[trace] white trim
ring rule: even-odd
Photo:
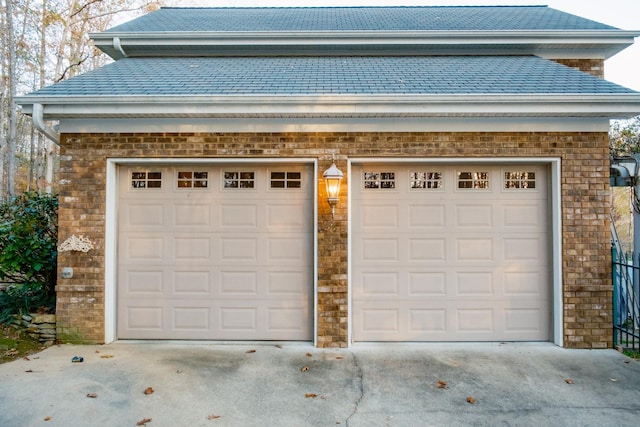
[[[123,118],[111,118],[61,119],[60,124],[61,133],[112,133],[116,132],[135,133],[155,132],[172,133],[209,133],[254,132],[259,133],[284,132],[293,133],[316,132],[360,132],[365,128],[371,132],[559,132],[609,132],[609,118],[577,118],[573,117],[553,118],[531,117],[470,117],[468,118],[384,118],[302,119],[201,119],[147,118],[131,119]]]
[[[143,164],[163,165],[182,164],[210,164],[233,163],[254,164],[294,163],[312,165],[313,169],[314,220],[313,231],[313,254],[314,258],[313,267],[313,323],[313,344],[317,347],[317,321],[318,317],[317,302],[317,287],[318,267],[317,263],[318,245],[317,212],[318,158],[312,158],[159,158],[108,158],[106,162],[106,190],[105,233],[105,281],[104,285],[105,293],[105,344],[117,340],[117,243],[118,169],[120,165]]]
[[[352,246],[351,217],[351,186],[353,181],[351,177],[351,164],[369,164],[392,163],[398,164],[417,163],[451,164],[460,163],[485,163],[489,164],[522,163],[546,164],[551,167],[550,176],[551,180],[549,196],[552,222],[551,229],[552,286],[553,302],[551,341],[560,347],[564,347],[563,326],[562,267],[562,214],[561,191],[561,159],[556,157],[503,157],[454,158],[450,157],[442,158],[433,157],[425,158],[393,158],[385,157],[367,158],[356,157],[348,159],[349,202],[348,257],[349,308],[348,331],[348,345],[352,346],[352,321],[353,313],[351,305],[352,264],[351,251]]]
[[[560,347],[564,347],[564,313],[563,300],[562,271],[562,214],[561,177],[561,158],[555,158],[550,161],[551,175],[551,193],[550,197],[551,207],[552,233],[551,245],[552,255],[553,309],[553,342]]]
[[[105,317],[105,343],[110,343],[117,339],[117,325],[116,321],[117,303],[116,294],[117,272],[117,234],[118,182],[117,178],[118,166],[118,162],[112,159],[107,159],[106,164],[106,182],[105,237],[105,282],[104,287],[105,291],[105,305],[104,309]]]
[[[588,51],[591,58],[599,57],[606,59],[632,45],[635,37],[640,36],[640,32],[616,29],[606,30],[513,30],[492,31],[470,30],[431,31],[427,30],[385,30],[369,31],[365,30],[313,31],[242,31],[122,32],[89,33],[95,45],[115,59],[121,59],[123,52],[114,47],[113,40],[116,36],[129,51],[146,52],[151,46],[155,49],[174,50],[179,47],[183,50],[204,52],[209,55],[219,55],[230,48],[241,49],[243,53],[264,56],[265,52],[277,51],[281,54],[287,48],[289,54],[308,54],[312,51],[316,54],[334,54],[347,51],[360,52],[379,52],[385,48],[397,52],[407,48],[412,52],[430,52],[447,53],[447,47],[454,53],[460,54],[461,48],[474,49],[461,51],[477,54],[534,53],[554,56],[563,55],[571,56],[572,51]]]

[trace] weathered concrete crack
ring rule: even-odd
[[[345,425],[349,427],[349,424],[352,417],[358,412],[359,406],[364,397],[364,375],[363,370],[359,363],[357,356],[352,352],[350,352],[353,358],[354,365],[357,371],[357,381],[359,381],[359,385],[358,385],[360,393],[358,397],[355,402],[354,408],[351,414],[347,417]]]

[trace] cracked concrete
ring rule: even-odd
[[[543,425],[608,426],[635,425],[640,417],[640,363],[611,350],[567,350],[548,344],[396,344],[357,345],[347,350],[322,350],[303,344],[284,343],[280,346],[266,343],[230,344],[177,343],[123,343],[100,346],[58,345],[30,358],[0,365],[0,424],[4,427],[25,426],[132,426],[146,418],[148,427],[169,426],[368,426],[465,426],[469,425],[538,426]],[[70,363],[74,355],[84,356],[84,363]],[[153,394],[144,395],[146,387],[153,387]]]

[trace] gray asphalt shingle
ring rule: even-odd
[[[320,7],[298,8],[164,8],[113,28],[106,32],[169,32],[250,31],[437,31],[565,30],[611,30],[613,27],[543,6],[469,6],[449,7]]]
[[[190,95],[220,96],[229,95],[436,95],[489,94],[612,94],[635,93],[629,89],[545,59],[533,56],[424,56],[414,57],[403,56],[399,57],[219,57],[187,58],[126,58],[87,73],[42,89],[29,95],[37,96]]]

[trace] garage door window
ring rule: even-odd
[[[395,173],[393,172],[364,171],[364,178],[363,183],[365,189],[395,189]]]
[[[255,172],[251,171],[225,171],[223,174],[223,187],[226,189],[253,189],[255,186]]]
[[[489,173],[482,171],[463,171],[457,173],[457,189],[489,189]]]
[[[440,189],[443,187],[442,174],[441,172],[416,171],[412,171],[410,174],[410,189],[420,189],[431,190]]]
[[[504,173],[504,188],[510,190],[516,190],[523,189],[523,190],[536,188],[536,177],[535,172],[515,171],[508,171]]]
[[[277,172],[273,171],[275,172],[271,172],[271,178],[270,187],[284,189],[294,188],[298,189],[301,188],[301,172]]]
[[[142,189],[161,188],[162,184],[162,172],[134,171],[131,174],[131,188],[136,189]]]
[[[208,188],[208,172],[186,171],[178,171],[178,180],[177,184],[178,188]]]

